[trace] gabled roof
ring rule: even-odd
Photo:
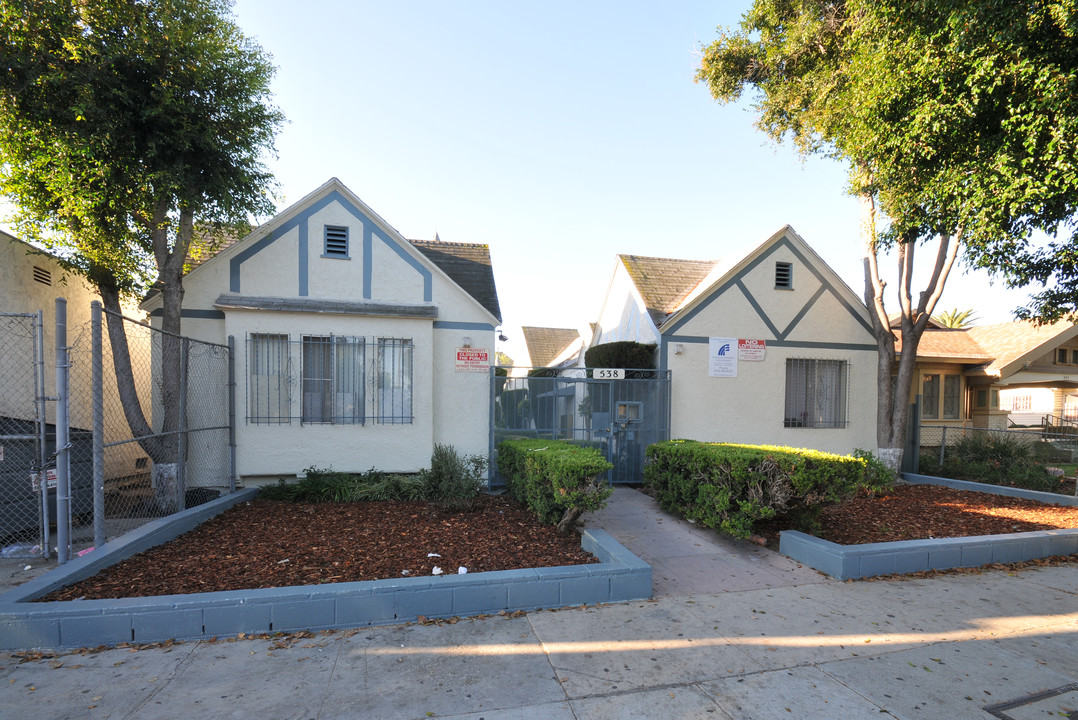
[[[1038,327],[1028,321],[1017,321],[962,329],[926,328],[918,345],[918,358],[982,364],[988,374],[1006,377],[1022,367],[1026,362],[1034,360],[1048,352],[1051,346],[1078,336],[1078,325],[1064,321]],[[901,339],[896,337],[896,351],[901,352]]]
[[[573,329],[523,326],[522,331],[532,367],[546,367],[554,360],[579,337],[578,331]]]
[[[489,246],[484,244],[452,243],[439,241],[407,240],[336,178],[331,178],[319,188],[284,210],[262,225],[241,236],[226,235],[196,237],[189,252],[186,267],[188,273],[198,270],[205,263],[224,254],[235,246],[266,237],[287,220],[328,192],[337,191],[367,214],[391,236],[408,243],[500,322],[502,317],[493,274]],[[160,293],[157,288],[151,288],[142,302],[148,301]]]
[[[716,261],[702,261],[619,254],[618,258],[625,268],[638,291],[654,324],[658,327],[707,276],[716,265]]]
[[[1015,322],[968,328],[965,332],[993,358],[987,369],[993,374],[1010,369],[1009,366],[1035,359],[1048,351],[1047,345],[1066,341],[1078,334],[1078,326],[1070,322],[1060,321],[1050,325],[1036,326],[1027,320]]]
[[[453,242],[444,242],[437,239],[432,241],[416,240],[408,241],[433,262],[458,285],[500,321],[502,317],[492,267],[489,246],[485,244],[473,244]]]

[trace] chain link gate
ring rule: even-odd
[[[52,452],[47,445],[44,380],[45,376],[42,315],[40,311],[35,314],[0,313],[0,556],[7,558],[49,557],[49,535],[50,497],[55,495],[55,482],[52,475],[43,471]]]
[[[597,448],[614,466],[607,477],[612,484],[642,484],[646,446],[670,439],[670,371],[650,370],[571,368],[504,368],[510,376],[498,376],[498,368],[492,368],[490,453],[492,460],[492,485],[505,484],[498,474],[495,459],[497,445],[505,438],[525,437],[558,439]]]

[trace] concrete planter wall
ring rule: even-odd
[[[601,530],[589,530],[582,535],[582,547],[600,560],[597,564],[296,587],[124,599],[35,603],[31,601],[145,549],[174,538],[237,503],[252,498],[256,491],[250,489],[146,525],[120,543],[109,544],[0,596],[0,649],[65,648],[177,640],[199,640],[225,635],[347,628],[412,621],[420,615],[436,618],[642,599],[651,597],[651,568]]]
[[[780,536],[780,553],[840,580],[853,579],[896,573],[900,574],[1030,560],[1056,555],[1078,554],[1078,528],[985,536],[932,539],[844,546],[795,531],[783,531]],[[1063,505],[1078,505],[1078,498],[1048,493],[905,473],[903,479],[913,484],[932,484],[999,495],[1024,498]]]

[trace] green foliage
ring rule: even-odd
[[[957,442],[946,447],[944,461],[941,466],[938,451],[921,454],[919,468],[921,473],[935,476],[1017,487],[1041,491],[1053,491],[1059,482],[1048,473],[1032,442],[1000,433],[975,432],[966,435]]]
[[[229,0],[98,0],[92,3],[9,0],[0,5],[0,57],[6,70],[0,79],[0,185],[21,211],[21,229],[31,235],[42,235],[64,249],[70,266],[118,292],[143,292],[153,280],[178,281],[196,224],[211,242],[216,230],[247,224],[249,214],[272,212],[272,198],[265,192],[272,178],[263,161],[284,118],[268,101],[273,67],[260,47],[244,36],[232,19]]]
[[[889,467],[871,452],[860,449],[855,449],[852,454],[856,458],[865,462],[865,471],[860,484],[871,492],[882,492],[892,487],[897,479],[897,472]]]
[[[558,524],[561,530],[568,531],[581,513],[601,509],[612,491],[602,476],[613,467],[597,449],[556,440],[530,439],[503,440],[498,446],[498,470],[506,480],[510,495],[526,504],[544,524]]]
[[[964,0],[802,0],[795,2],[755,0],[738,28],[724,30],[706,50],[698,77],[722,103],[737,100],[748,89],[756,91],[757,126],[778,142],[790,137],[802,152],[828,155],[849,162],[851,192],[872,197],[888,218],[881,242],[914,243],[940,235],[962,241],[966,262],[1001,275],[1011,286],[1045,283],[1024,313],[1048,321],[1074,313],[1078,305],[1078,223],[1078,145],[1066,139],[1078,136],[1078,97],[1074,70],[1078,65],[1078,6],[1071,0],[1048,0],[1034,4]],[[1036,231],[1048,233],[1048,242],[1029,242]]]
[[[814,451],[770,446],[753,446],[676,440],[648,446],[644,474],[645,484],[652,489],[662,508],[739,538],[749,537],[755,523],[782,514],[799,517],[809,524],[818,505],[839,501],[850,496],[868,481],[878,485],[887,481],[881,464],[870,472],[868,460]]]
[[[273,500],[292,502],[413,501],[425,501],[436,502],[454,510],[468,509],[484,485],[483,477],[487,463],[486,458],[478,455],[462,455],[449,445],[436,444],[432,453],[431,467],[416,474],[388,473],[372,469],[365,473],[355,474],[314,467],[306,468],[304,477],[292,484],[281,478],[277,484],[260,488],[259,496]]]
[[[656,344],[645,344],[629,341],[620,341],[596,345],[588,349],[585,354],[585,365],[590,368],[656,369]]]
[[[452,445],[436,444],[432,453],[430,469],[421,475],[426,484],[426,494],[429,498],[439,500],[448,505],[458,508],[469,507],[484,485],[484,474],[487,464],[487,459],[479,455],[462,456]]]
[[[975,310],[971,308],[964,310],[960,310],[957,308],[933,316],[933,319],[945,328],[958,329],[972,326],[976,320]]]

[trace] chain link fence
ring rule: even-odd
[[[170,334],[109,311],[100,311],[88,325],[73,329],[70,353],[70,403],[72,551],[78,551],[112,539],[152,520],[215,498],[234,487],[231,469],[230,347]],[[95,475],[100,477],[98,497],[94,498]],[[99,363],[98,379],[95,383],[95,363]]]
[[[47,430],[42,410],[43,392],[43,351],[41,314],[0,314],[0,557],[12,558],[48,557],[49,547],[44,511],[49,507],[49,483],[40,481],[46,453]]]
[[[1028,447],[1039,457],[1049,462],[1071,463],[1078,460],[1078,433],[1067,431],[1058,427],[1051,430],[1034,428],[1024,429],[997,429],[956,426],[932,426],[922,425],[920,429],[920,446],[922,455],[930,455],[942,465],[946,461],[949,450],[964,440],[989,438],[1019,443]]]

